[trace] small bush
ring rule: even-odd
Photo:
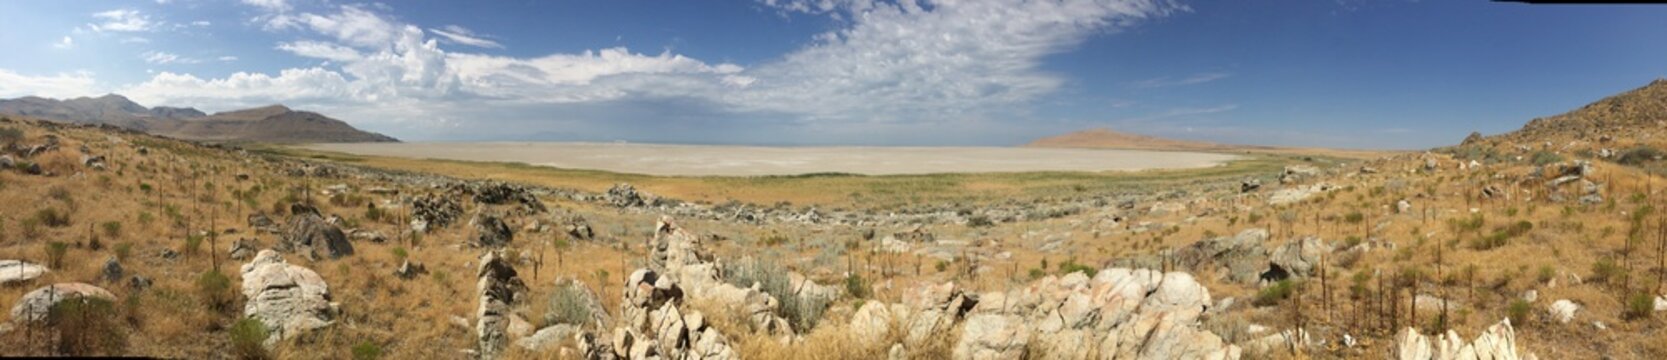
[[[776,297],[781,304],[775,312],[788,321],[797,333],[809,333],[819,322],[830,300],[816,296],[802,296],[793,290],[788,270],[777,262],[766,260],[755,260],[750,263],[731,270],[729,280],[738,286],[749,287],[756,282],[764,292]]]
[[[406,249],[402,247],[394,247],[391,251],[395,257],[397,261],[402,262],[408,258],[408,253]]]
[[[62,354],[76,356],[99,355],[120,355],[126,347],[126,334],[119,325],[118,316],[113,302],[98,298],[84,297],[78,299],[63,301],[53,305],[48,312],[47,324],[57,335],[57,351]]]
[[[377,345],[368,341],[364,341],[352,348],[352,355],[354,360],[374,360],[380,358],[383,350]]]
[[[55,269],[61,269],[63,265],[63,261],[67,253],[69,246],[67,243],[59,241],[51,241],[46,244],[46,250],[49,266]]]
[[[189,256],[195,255],[201,248],[204,238],[203,236],[197,235],[191,235],[186,237],[184,246],[181,252]]]
[[[0,146],[6,146],[14,144],[24,139],[24,134],[22,130],[14,127],[4,127],[0,129]]]
[[[131,256],[132,243],[123,242],[115,245],[113,247],[115,254],[119,260],[126,260]]]
[[[1641,165],[1661,159],[1665,155],[1661,150],[1646,146],[1640,146],[1623,152],[1617,159],[1618,163],[1626,165]]]
[[[1536,279],[1538,283],[1546,283],[1550,281],[1555,277],[1556,273],[1555,268],[1549,265],[1543,265],[1539,270]]]
[[[558,324],[570,324],[581,328],[587,325],[595,325],[599,326],[602,324],[592,324],[592,319],[596,316],[592,312],[592,301],[586,294],[582,286],[577,283],[572,283],[562,286],[557,286],[551,296],[544,318],[546,326]]]
[[[1364,214],[1358,211],[1354,211],[1349,213],[1345,215],[1344,220],[1351,224],[1358,224],[1364,221]]]
[[[196,282],[199,298],[205,306],[215,311],[223,312],[231,308],[233,297],[231,290],[231,280],[225,275],[213,269],[202,274]]]
[[[243,359],[264,359],[268,357],[264,345],[265,341],[269,335],[266,326],[257,319],[249,318],[243,318],[236,322],[231,328],[229,332],[232,348],[237,357]]]
[[[1519,327],[1526,325],[1529,316],[1531,312],[1531,304],[1524,299],[1519,298],[1512,301],[1509,305],[1507,311],[1508,317],[1513,325]]]
[[[985,215],[974,215],[969,217],[967,221],[967,226],[972,227],[988,227],[996,225],[989,217]]]
[[[105,236],[114,239],[119,238],[122,232],[122,223],[118,221],[108,221],[101,224],[101,227]]]
[[[70,217],[68,213],[54,208],[43,208],[36,211],[33,218],[41,224],[51,227],[64,227],[70,225]]]
[[[1271,306],[1276,305],[1280,302],[1291,297],[1296,292],[1297,283],[1293,280],[1286,279],[1278,282],[1259,291],[1253,300],[1253,305],[1258,306]]]
[[[1648,319],[1654,311],[1654,297],[1647,293],[1641,292],[1635,292],[1626,299],[1623,317],[1628,320]]]
[[[1075,259],[1069,259],[1058,264],[1058,270],[1060,275],[1066,275],[1077,272],[1082,272],[1089,277],[1095,276],[1097,272],[1095,268],[1075,262]]]
[[[1593,263],[1592,268],[1593,273],[1590,278],[1591,281],[1599,283],[1606,283],[1611,285],[1624,283],[1627,277],[1627,273],[1626,269],[1620,266],[1611,258],[1603,258]]]
[[[853,274],[846,277],[845,284],[846,292],[854,298],[861,299],[865,299],[869,296],[871,291],[868,282],[864,278],[857,274]]]
[[[1546,151],[1538,151],[1533,153],[1531,157],[1533,164],[1541,166],[1562,162],[1565,159],[1560,155]]]

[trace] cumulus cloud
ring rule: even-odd
[[[70,36],[64,36],[57,42],[53,43],[53,47],[59,49],[68,49],[73,48],[75,44],[74,39]]]
[[[93,31],[135,32],[151,31],[156,24],[152,22],[148,16],[136,10],[126,9],[118,9],[93,14],[93,17],[102,22],[87,24]]]
[[[100,92],[93,73],[87,72],[62,73],[54,75],[38,76],[23,75],[9,70],[0,69],[0,97],[40,96],[58,98],[67,98],[93,95]]]
[[[503,48],[503,46],[495,41],[488,39],[482,35],[478,35],[466,28],[455,25],[448,25],[442,29],[429,29],[430,32],[440,36],[448,42],[457,44],[485,48]]]
[[[287,69],[271,74],[241,72],[222,78],[202,78],[189,74],[165,72],[118,90],[144,103],[222,108],[279,103],[319,110],[363,124],[398,124],[443,128],[476,121],[534,126],[580,122],[596,128],[605,123],[644,121],[630,116],[731,127],[802,126],[843,129],[839,136],[864,137],[865,130],[925,129],[952,122],[960,129],[995,129],[986,119],[1004,115],[1060,88],[1065,80],[1040,68],[1044,57],[1070,50],[1091,35],[1118,31],[1137,22],[1186,9],[1165,0],[1002,0],[966,1],[762,0],[763,5],[791,16],[827,16],[838,20],[841,28],[815,36],[810,44],[777,58],[752,66],[702,60],[669,51],[643,53],[620,47],[529,57],[501,56],[462,51],[471,48],[501,48],[497,41],[457,25],[425,29],[364,5],[337,5],[320,12],[296,12],[285,2],[245,1],[270,12],[256,20],[269,31],[302,35],[302,39],[276,43],[275,49],[328,62],[312,67]],[[526,129],[499,126],[501,135],[526,133]]]

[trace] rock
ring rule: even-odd
[[[1284,205],[1296,203],[1304,200],[1316,194],[1325,192],[1335,188],[1329,184],[1317,184],[1313,185],[1292,187],[1278,190],[1271,194],[1268,199],[1268,204],[1273,205]]]
[[[1663,311],[1667,311],[1667,296],[1658,296],[1654,298],[1654,311],[1660,312]]]
[[[502,247],[508,245],[513,238],[513,231],[501,219],[496,216],[485,213],[478,213],[474,220],[474,224],[477,234],[472,245],[479,247]]]
[[[541,213],[546,211],[544,204],[533,194],[522,187],[499,182],[488,182],[476,186],[472,191],[474,195],[473,198],[476,202],[490,204],[499,204],[514,203],[520,205],[521,210],[530,213]]]
[[[625,208],[645,206],[645,202],[633,186],[627,183],[617,183],[608,189],[604,196],[607,202],[616,207]]]
[[[1013,316],[986,314],[970,316],[966,321],[962,335],[953,350],[952,359],[1020,359],[1024,356],[1031,332],[1026,329],[1023,320]]]
[[[1419,333],[1414,328],[1408,328],[1396,337],[1396,358],[1406,360],[1465,359],[1531,359],[1538,358],[1517,347],[1514,330],[1507,318],[1500,322],[1490,327],[1472,341],[1467,343],[1453,330],[1449,330],[1443,335],[1437,335],[1434,339]]]
[[[360,229],[356,229],[349,232],[350,233],[349,237],[354,240],[368,241],[376,243],[382,243],[387,241],[387,237],[380,232]]]
[[[1560,323],[1566,324],[1572,321],[1577,313],[1582,307],[1569,300],[1564,299],[1553,302],[1548,309],[1551,316]]]
[[[249,226],[257,231],[269,233],[279,233],[282,231],[275,222],[263,214],[257,214],[252,214],[247,217],[247,221]]]
[[[585,218],[575,215],[569,219],[568,224],[565,228],[566,232],[572,239],[579,240],[592,240],[595,236],[593,229]]]
[[[1411,210],[1412,206],[1410,202],[1405,199],[1397,201],[1395,205],[1396,213],[1400,213],[1402,214],[1407,213]]]
[[[1504,190],[1494,185],[1488,185],[1483,187],[1482,191],[1482,195],[1486,198],[1493,198],[1501,196],[1505,194]]]
[[[336,226],[325,221],[316,208],[298,203],[291,206],[291,215],[280,240],[275,249],[285,252],[298,253],[311,259],[328,258],[333,259],[354,254],[353,248],[343,232]]]
[[[0,169],[12,169],[16,167],[16,160],[10,155],[0,155]]]
[[[1283,170],[1278,179],[1281,184],[1295,184],[1320,175],[1320,170],[1316,167],[1304,165],[1287,165]]]
[[[149,279],[143,276],[135,275],[129,279],[129,287],[135,291],[142,291],[149,288],[153,285],[153,282]]]
[[[8,285],[25,282],[35,279],[49,271],[46,267],[16,260],[0,260],[0,285]]]
[[[95,156],[93,155],[83,155],[81,158],[81,163],[86,167],[98,170],[102,170],[106,167],[105,162],[106,160],[104,156],[100,155]]]
[[[113,283],[121,280],[124,275],[124,271],[117,258],[113,254],[107,258],[101,272],[101,279],[107,282]]]
[[[404,279],[412,279],[419,275],[427,273],[426,269],[423,264],[407,259],[402,262],[400,267],[396,269],[395,274],[398,277]]]
[[[1197,269],[1213,266],[1224,270],[1217,273],[1225,274],[1232,281],[1242,283],[1255,283],[1268,264],[1268,257],[1263,245],[1269,237],[1268,231],[1264,229],[1247,229],[1234,236],[1206,239],[1195,243],[1176,252],[1175,257],[1177,263],[1182,267]]]
[[[1276,281],[1284,279],[1281,274],[1298,277],[1307,277],[1311,275],[1315,267],[1319,265],[1319,258],[1330,251],[1321,240],[1311,235],[1298,240],[1289,242],[1273,251],[1270,257],[1270,266],[1263,276],[1265,280]]]
[[[158,257],[163,259],[170,260],[177,259],[180,255],[178,252],[169,248],[162,248],[158,253]]]
[[[14,322],[33,322],[47,319],[50,312],[51,307],[61,302],[85,298],[97,298],[113,302],[117,300],[114,295],[105,289],[90,284],[80,283],[60,283],[42,287],[25,294],[16,301],[11,311],[11,317]]]
[[[477,348],[483,359],[495,359],[501,354],[509,340],[509,327],[512,315],[511,308],[518,303],[527,288],[518,276],[516,270],[496,251],[489,251],[482,256],[477,275],[478,304],[476,328]]]
[[[1461,145],[1470,145],[1478,143],[1484,140],[1484,137],[1478,132],[1473,132],[1466,136],[1461,143]]]
[[[579,328],[569,324],[557,324],[537,331],[531,335],[520,339],[515,342],[515,345],[532,352],[543,352],[560,345],[561,342],[571,339],[579,332]]]
[[[420,232],[446,227],[455,222],[462,213],[462,206],[454,199],[449,197],[429,195],[412,199],[412,219],[413,229]]]
[[[1255,191],[1261,188],[1262,185],[1260,179],[1250,178],[1241,181],[1239,189],[1240,193],[1247,193]]]
[[[241,267],[242,293],[246,299],[244,315],[262,322],[272,334],[267,341],[268,347],[282,339],[331,325],[339,312],[337,306],[331,302],[328,286],[317,273],[304,267],[288,264],[280,253],[270,250],[263,250],[256,254],[253,260]]]
[[[1538,290],[1526,290],[1522,297],[1523,300],[1531,303],[1537,300],[1538,294]]]
[[[241,239],[234,240],[230,245],[228,251],[230,259],[242,261],[242,260],[246,260],[253,256],[256,250],[252,245],[251,247],[249,239]]]
[[[900,240],[911,243],[926,243],[935,242],[936,239],[934,235],[921,225],[917,225],[908,230],[893,234],[894,237]]]
[[[1187,212],[1187,204],[1176,202],[1157,202],[1152,205],[1148,212],[1149,215],[1156,216],[1162,216]]]

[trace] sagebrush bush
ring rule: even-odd
[[[778,263],[768,260],[754,260],[730,271],[729,281],[737,286],[749,287],[756,282],[765,293],[775,296],[780,304],[776,310],[777,315],[789,321],[797,332],[807,333],[817,325],[831,300],[817,296],[801,295],[793,289],[788,270]]]
[[[591,324],[593,317],[591,300],[586,296],[585,290],[576,283],[556,287],[552,293],[544,318],[546,326],[558,324],[568,324],[583,328],[587,325],[603,325],[601,324]]]
[[[1519,327],[1526,325],[1531,311],[1531,305],[1527,300],[1518,298],[1512,301],[1507,308],[1507,315],[1513,325]]]
[[[224,312],[231,308],[233,298],[231,281],[229,277],[215,270],[210,270],[202,274],[196,281],[199,300],[210,309],[219,312]]]
[[[1298,285],[1296,281],[1288,279],[1276,283],[1260,290],[1252,301],[1253,305],[1260,306],[1273,306],[1286,299],[1291,297],[1295,292]]]
[[[61,354],[76,356],[99,355],[120,355],[127,345],[126,334],[120,325],[117,309],[111,301],[93,297],[82,297],[65,301],[60,301],[49,309],[47,325],[57,336],[56,350]]]
[[[228,332],[233,352],[239,359],[264,359],[268,357],[264,344],[269,335],[267,327],[257,319],[249,318],[243,318],[235,323]]]
[[[1627,297],[1623,313],[1623,317],[1628,320],[1637,320],[1650,318],[1654,311],[1654,297],[1648,293],[1642,292],[1636,292]]]
[[[61,269],[63,265],[63,261],[66,256],[69,246],[67,243],[59,241],[52,241],[45,244],[48,261],[50,267],[56,269]]]
[[[43,208],[36,211],[33,217],[39,224],[45,225],[51,227],[64,227],[71,224],[70,216],[67,212],[59,210],[55,208]]]

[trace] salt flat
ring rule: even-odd
[[[410,143],[342,143],[305,145],[310,149],[376,156],[475,161],[514,162],[555,167],[667,176],[734,176],[789,175],[830,172],[875,175],[949,173],[1057,171],[1125,171],[1211,167],[1239,157],[1233,155],[1209,153],[1094,149],[1064,149],[1001,147],[858,147],[854,146],[796,147],[549,142],[414,142]]]

